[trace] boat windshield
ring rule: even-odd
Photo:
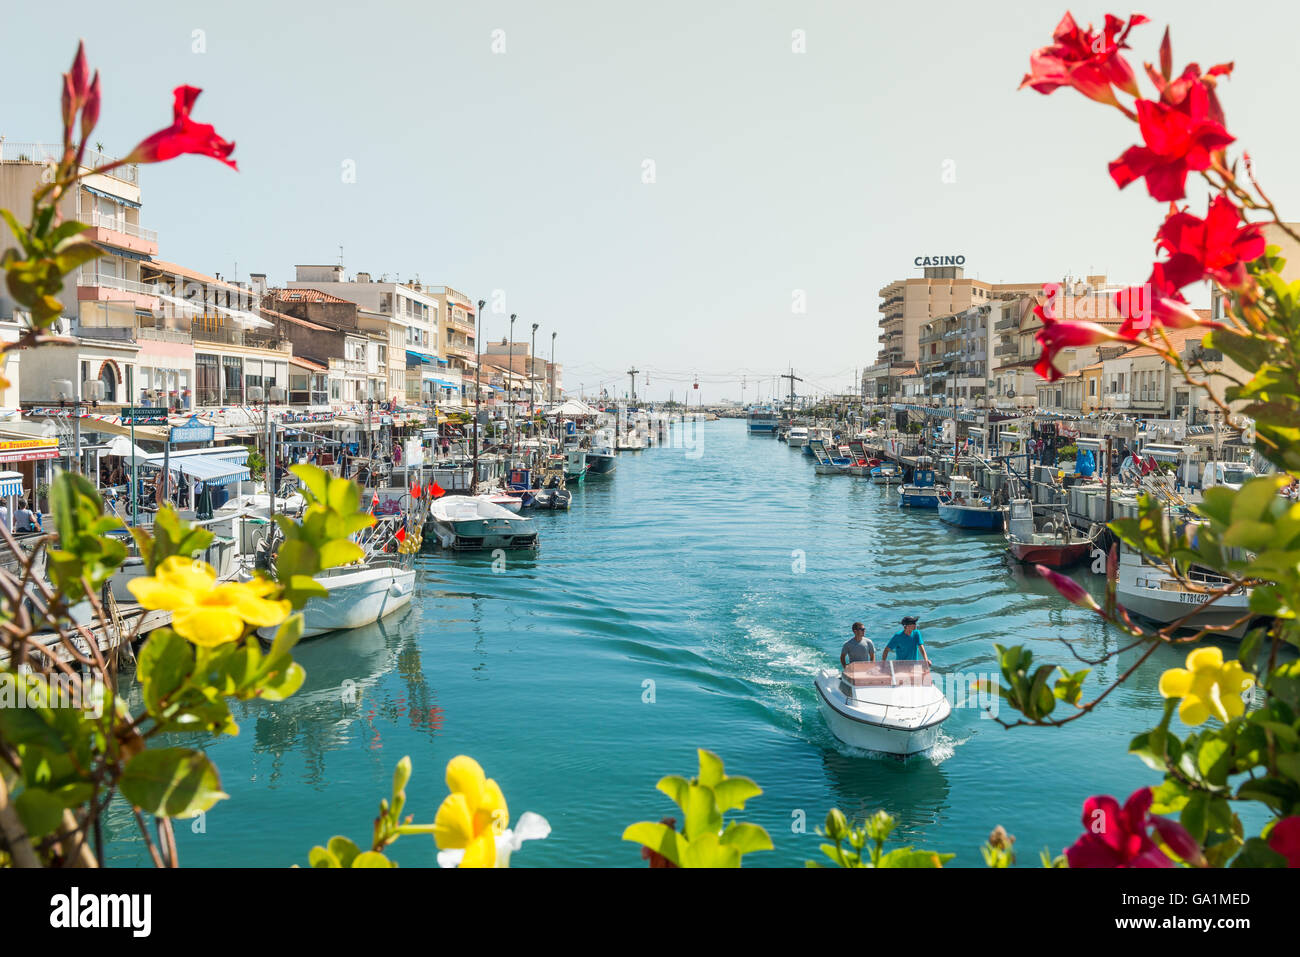
[[[914,661],[885,660],[885,661],[850,662],[843,672],[843,676],[853,687],[890,687],[914,685],[929,685],[931,681],[929,663],[923,659]]]

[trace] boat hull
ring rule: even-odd
[[[316,581],[327,589],[327,596],[311,599],[304,608],[304,639],[335,631],[356,629],[373,623],[407,606],[414,595],[415,569],[396,566],[372,566],[355,571],[317,577]],[[269,640],[274,638],[275,628],[259,629],[259,635]]]
[[[1008,538],[1008,549],[1013,558],[1021,562],[1045,565],[1050,568],[1059,569],[1069,568],[1083,560],[1090,554],[1093,544],[1089,541],[1066,543],[1027,543]]]
[[[937,743],[942,723],[950,716],[951,706],[941,692],[932,687],[912,690],[930,692],[922,696],[911,696],[901,705],[851,702],[838,690],[839,672],[824,669],[815,681],[821,711],[829,729],[842,742],[856,748],[905,756],[930,750]]]
[[[1003,514],[1000,509],[944,504],[939,504],[938,508],[940,520],[953,526],[970,529],[995,531],[1003,528]]]
[[[933,489],[918,489],[911,487],[905,486],[901,489],[899,506],[904,508],[937,509],[939,504],[937,494]]]
[[[616,469],[616,458],[613,454],[607,455],[588,453],[587,459],[589,476],[611,475]]]

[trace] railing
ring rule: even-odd
[[[77,285],[84,287],[103,287],[153,297],[157,296],[158,292],[155,286],[124,278],[96,273],[83,272],[78,275]]]
[[[61,160],[63,151],[61,146],[52,144],[20,143],[0,142],[0,163],[30,163],[42,165],[49,163],[57,163]],[[138,167],[134,164],[126,164],[103,174],[133,184],[138,184]],[[83,156],[82,167],[89,169],[114,162],[118,159],[92,150],[87,150]]]
[[[242,329],[229,324],[215,325],[196,322],[191,327],[191,336],[194,341],[234,345],[287,352],[291,350],[291,344],[277,336]]]
[[[997,346],[994,351],[995,356],[1017,355],[1019,351],[1019,345],[1016,343],[1009,343]]]
[[[994,330],[999,332],[1019,329],[1019,319],[1014,317],[1007,317],[998,321],[994,326]]]
[[[157,243],[157,231],[146,229],[116,217],[105,215],[96,210],[92,210],[89,225],[108,229],[138,238],[153,243]]]

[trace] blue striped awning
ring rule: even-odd
[[[409,349],[405,351],[408,360],[414,360],[418,362],[427,364],[432,361],[432,357]]]
[[[248,467],[226,459],[221,459],[204,456],[174,458],[170,464],[172,468],[196,480],[212,485],[224,485],[251,479]]]
[[[6,471],[0,473],[0,497],[5,497],[21,495],[23,492],[23,476],[19,473]]]
[[[85,191],[102,198],[110,200],[123,205],[135,208],[141,208],[141,203],[132,201],[116,195],[88,186],[83,183],[82,187]]]
[[[454,383],[432,377],[431,381],[443,388],[452,389],[460,388]]]

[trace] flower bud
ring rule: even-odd
[[[73,100],[76,106],[80,106],[87,92],[89,84],[89,70],[84,51],[84,42],[79,42],[78,50],[69,74]]]
[[[1206,866],[1202,849],[1188,831],[1179,823],[1159,815],[1151,815],[1149,819],[1154,826],[1162,842],[1181,859],[1194,866]]]
[[[1072,579],[1040,564],[1035,566],[1036,571],[1043,577],[1057,590],[1060,595],[1073,604],[1093,610],[1098,612],[1099,606],[1089,593],[1080,585]]]
[[[848,824],[845,815],[837,808],[832,808],[828,813],[825,820],[826,833],[829,838],[836,841],[843,840],[848,832]]]
[[[101,91],[99,74],[96,70],[81,115],[81,136],[83,140],[88,136],[97,124],[101,102]]]

